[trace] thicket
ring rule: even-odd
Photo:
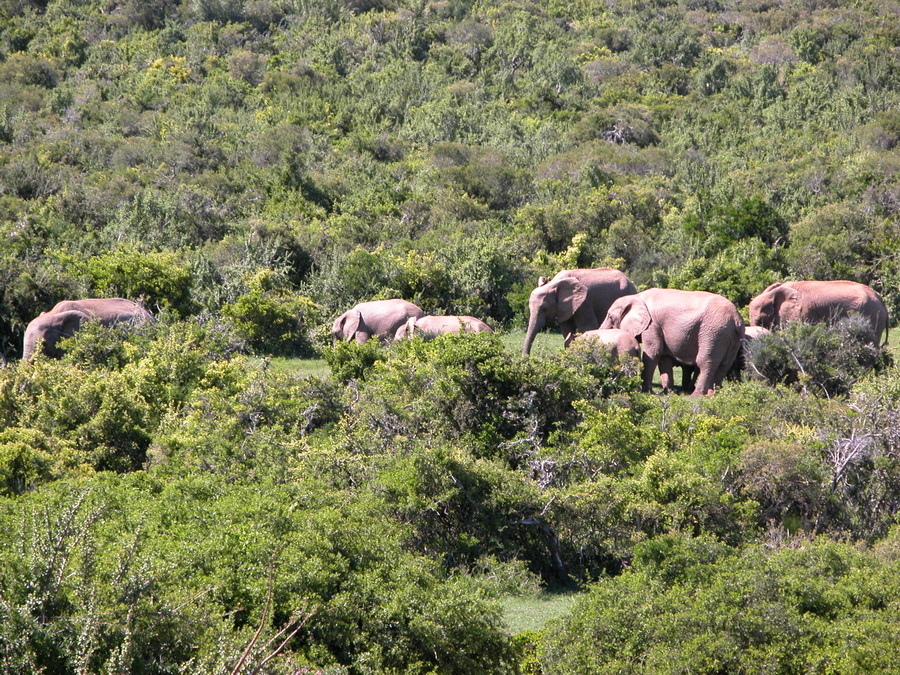
[[[844,6],[833,3],[678,2],[667,0],[610,7],[597,2],[510,3],[389,1],[111,2],[107,0],[8,2],[0,6],[0,286],[0,347],[7,358],[17,356],[26,322],[58,300],[79,295],[123,294],[187,315],[203,312],[232,316],[255,348],[265,353],[309,353],[309,329],[357,301],[399,294],[431,311],[481,315],[510,326],[522,323],[524,297],[536,277],[564,267],[610,265],[624,268],[639,285],[674,285],[722,292],[740,306],[775,278],[850,278],[876,287],[897,315],[897,165],[900,26],[890,1]]]
[[[747,379],[703,400],[641,393],[637,361],[619,361],[582,345],[542,358],[523,358],[489,334],[418,338],[388,347],[348,343],[329,348],[330,377],[291,375],[250,354],[230,323],[165,319],[136,329],[88,327],[67,342],[63,359],[38,358],[0,370],[0,518],[4,523],[0,567],[2,660],[9,672],[105,672],[114,668],[147,672],[231,672],[247,651],[244,672],[481,672],[513,672],[518,664],[544,662],[544,672],[602,672],[643,649],[660,655],[658,672],[685,648],[678,631],[708,635],[712,653],[688,651],[697,673],[778,662],[786,673],[819,662],[890,662],[896,589],[888,581],[894,574],[894,526],[900,507],[900,372],[892,365],[861,377],[845,397],[828,397],[801,380],[791,388]],[[529,640],[512,641],[495,603],[500,596],[533,594],[540,587],[592,589],[562,626]],[[840,653],[844,631],[863,619],[879,630],[858,632],[858,652]],[[820,551],[842,593],[829,586],[806,558]],[[760,617],[752,618],[737,588],[757,588]],[[644,615],[640,631],[627,638],[615,624],[631,625]],[[774,601],[785,620],[764,624]]]
[[[0,0],[0,356],[0,663],[10,673],[322,673],[621,672],[640,662],[645,671],[871,672],[897,663],[897,515],[900,508],[900,371],[855,338],[860,326],[797,326],[752,344],[746,377],[705,400],[640,393],[636,365],[582,349],[523,360],[496,335],[456,336],[392,345],[327,344],[329,320],[357,301],[402,296],[431,313],[473,314],[504,330],[521,326],[536,276],[578,266],[617,266],[638,284],[718,291],[742,308],[766,285],[787,278],[845,278],[871,284],[899,314],[900,10],[888,0],[857,3],[660,0],[627,3],[376,0]],[[159,319],[141,328],[88,326],[67,344],[64,359],[18,362],[26,323],[59,300],[97,295],[140,297]],[[513,640],[502,621],[496,599],[541,588],[584,588],[585,595],[561,624]],[[275,356],[322,356],[330,372],[306,378],[284,371]]]

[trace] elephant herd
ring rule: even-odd
[[[550,280],[541,276],[529,299],[529,320],[522,353],[527,356],[538,333],[553,319],[560,325],[566,348],[574,341],[595,341],[614,354],[641,357],[643,389],[649,391],[658,368],[663,390],[672,388],[673,367],[680,366],[692,375],[695,396],[712,393],[742,358],[744,343],[792,321],[827,322],[856,312],[868,319],[872,327],[871,342],[878,344],[887,327],[888,313],[879,294],[866,285],[848,281],[799,281],[773,284],[752,300],[749,307],[751,326],[747,327],[734,304],[723,296],[711,292],[656,288],[639,292],[625,274],[611,268],[563,270]],[[474,317],[426,317],[419,307],[400,299],[360,303],[336,319],[333,326],[334,339],[364,342],[374,335],[399,339],[418,333],[477,332],[491,329]]]
[[[772,284],[752,300],[749,306],[750,326],[746,327],[735,305],[725,297],[711,292],[653,288],[639,292],[625,274],[611,268],[562,270],[549,281],[542,276],[529,298],[529,319],[522,354],[529,355],[536,334],[554,319],[563,333],[565,348],[574,340],[593,341],[616,354],[642,358],[643,389],[649,391],[657,368],[663,390],[671,389],[673,367],[681,366],[696,380],[693,395],[711,394],[742,357],[744,343],[792,321],[828,322],[857,312],[871,323],[871,342],[877,345],[888,326],[887,309],[879,294],[864,284],[848,281],[797,281]],[[401,299],[361,302],[334,320],[331,334],[335,340],[363,343],[373,336],[398,340],[418,335],[491,332],[490,326],[472,316],[428,316],[416,305]],[[151,319],[150,313],[135,302],[120,298],[63,301],[34,319],[26,328],[23,358],[30,359],[39,343],[47,356],[60,357],[59,339],[73,335],[86,321],[95,320],[107,326],[126,321],[141,323]]]

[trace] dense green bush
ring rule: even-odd
[[[647,673],[672,673],[672,663],[696,673],[745,672],[769,669],[787,673],[827,667],[854,674],[889,667],[897,655],[894,627],[897,584],[887,579],[891,573],[874,558],[845,545],[811,540],[801,546],[769,552],[758,546],[738,554],[711,540],[674,534],[649,541],[640,547],[633,569],[616,578],[597,583],[569,617],[547,634],[541,648],[543,669],[549,672],[619,673],[638,660]]]
[[[872,369],[882,367],[888,357],[875,345],[870,342],[871,325],[867,318],[858,315],[845,318],[831,324],[806,324],[796,321],[783,329],[750,342],[748,348],[748,371],[751,377],[758,377],[772,384],[781,383],[797,386],[819,395],[830,396],[846,395],[859,378]]]
[[[2,505],[5,543],[0,568],[5,597],[0,624],[4,671],[27,672],[31,668],[52,668],[59,672],[77,672],[73,664],[161,673],[203,665],[208,673],[236,667],[258,628],[264,637],[250,664],[276,653],[278,631],[291,636],[290,649],[265,672],[288,673],[303,667],[336,668],[341,672],[512,672],[512,655],[495,609],[480,597],[476,586],[462,578],[447,580],[431,565],[403,551],[398,540],[402,529],[367,512],[365,505],[310,503],[304,489],[269,486],[264,496],[256,486],[238,487],[220,476],[160,482],[142,475],[120,480],[99,477],[76,488],[56,489],[28,498],[30,514],[17,514],[8,501]]]
[[[0,1],[0,547],[0,670],[16,673],[466,673],[543,672],[735,672],[885,672],[897,663],[896,521],[900,508],[900,377],[887,358],[856,341],[859,326],[793,326],[754,344],[750,378],[702,399],[639,394],[635,366],[577,347],[523,360],[515,347],[535,278],[569,267],[621,268],[637,284],[715,291],[744,307],[755,292],[783,278],[847,278],[871,284],[899,314],[900,18],[891,3],[641,2],[634,3],[345,0],[126,0],[116,2]],[[359,301],[401,296],[432,312],[487,318],[498,333],[386,345],[324,344],[330,320]],[[60,300],[96,295],[142,298],[158,320],[140,328],[89,326],[69,341],[64,359],[17,362],[27,322]],[[538,583],[580,586],[589,592],[560,625],[512,641],[489,597],[533,593]]]
[[[222,314],[235,321],[237,334],[253,349],[266,354],[300,356],[309,356],[314,353],[309,331],[319,323],[320,310],[310,298],[296,295],[286,288],[278,286],[271,271],[260,271],[249,283],[250,291],[236,299],[235,303],[222,306]]]
[[[153,309],[170,309],[184,316],[190,312],[190,291],[191,279],[189,271],[180,264],[176,254],[169,252],[145,252],[125,248],[95,257],[87,261],[86,272],[90,279],[90,288],[99,297],[121,297],[142,299],[146,306]]]

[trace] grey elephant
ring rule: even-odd
[[[750,342],[771,333],[768,329],[758,326],[745,326],[745,332],[741,347],[734,362],[726,375],[726,379],[734,381],[740,381],[748,360]],[[685,392],[689,393],[693,391],[696,381],[698,373],[696,366],[687,366],[676,362],[675,366],[681,366],[682,370],[682,388]]]
[[[579,343],[594,341],[601,345],[615,357],[628,356],[640,359],[641,353],[640,345],[633,335],[621,329],[612,328],[610,329],[596,329],[587,331],[578,335],[574,340]]]
[[[141,323],[149,320],[153,317],[145,308],[134,302],[121,298],[93,298],[79,300],[61,301],[48,311],[42,313],[29,323],[25,333],[23,349],[23,359],[31,359],[40,340],[43,344],[42,353],[54,358],[60,358],[63,354],[57,343],[62,339],[74,335],[86,321],[95,320],[107,326],[126,321]]]
[[[414,304],[401,299],[390,299],[359,303],[333,321],[332,337],[338,341],[355,341],[360,344],[366,343],[371,336],[390,337],[394,336],[398,328],[410,318],[418,318],[424,316],[423,310]]]
[[[879,344],[883,333],[887,330],[888,318],[887,309],[880,295],[868,285],[844,280],[828,281],[792,281],[772,284],[750,302],[749,309],[751,326],[759,326],[769,329],[775,329],[791,321],[799,320],[809,323],[820,323],[832,321],[856,312],[867,318],[872,326],[872,343]]]
[[[418,334],[431,337],[447,333],[457,333],[464,332],[469,333],[492,332],[491,328],[481,320],[471,316],[463,315],[459,316],[455,315],[438,316],[434,315],[427,315],[417,318],[411,317],[398,328],[394,336],[395,341]]]
[[[530,315],[523,348],[523,355],[529,355],[535,336],[546,326],[548,319],[557,319],[564,337],[564,346],[568,348],[576,334],[599,328],[613,302],[620,297],[636,293],[637,289],[624,273],[609,268],[562,270],[549,281],[543,277],[539,277],[538,286],[530,293],[529,304]]]
[[[734,304],[720,295],[706,292],[653,288],[631,296],[622,297],[613,303],[601,328],[619,328],[631,334],[642,343],[643,385],[644,391],[650,391],[654,373],[658,366],[663,390],[668,391],[672,384],[672,369],[676,363],[697,367],[698,373],[692,396],[709,394],[721,384],[738,355],[744,335],[744,323]]]

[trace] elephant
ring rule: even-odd
[[[827,281],[791,281],[772,284],[750,301],[750,326],[759,326],[769,329],[774,329],[796,320],[812,323],[828,322],[846,316],[853,311],[867,318],[872,326],[872,343],[879,344],[882,335],[888,328],[888,312],[880,295],[868,285],[844,280]]]
[[[640,346],[636,339],[629,333],[620,329],[593,329],[580,334],[575,338],[575,342],[583,342],[594,341],[601,345],[615,357],[628,356],[640,359],[641,354]]]
[[[620,298],[613,303],[601,328],[621,328],[642,343],[643,387],[646,392],[651,390],[654,373],[658,366],[663,391],[671,389],[673,367],[678,363],[695,367],[699,370],[692,396],[707,395],[721,384],[738,355],[744,335],[744,322],[733,303],[720,295],[703,291],[653,288],[637,294]]]
[[[61,301],[48,311],[43,312],[29,323],[25,333],[23,349],[23,359],[28,360],[33,356],[39,340],[43,340],[43,353],[54,358],[59,358],[64,354],[57,344],[60,339],[74,335],[87,320],[96,320],[107,326],[128,321],[142,323],[152,319],[152,315],[139,304],[123,298],[92,298],[77,300]]]
[[[394,339],[399,340],[418,334],[422,334],[426,336],[434,336],[446,333],[457,333],[464,332],[469,333],[492,332],[491,328],[481,320],[471,316],[457,316],[453,315],[443,316],[426,315],[418,318],[410,317],[395,332]]]
[[[745,333],[742,342],[741,348],[732,366],[726,375],[726,379],[734,381],[741,381],[742,374],[746,367],[749,351],[749,343],[753,340],[771,333],[768,329],[758,326],[745,326]],[[694,389],[698,373],[697,366],[689,366],[679,363],[674,364],[682,368],[682,390],[687,393],[691,393]]]
[[[576,334],[599,328],[611,304],[620,297],[637,293],[637,289],[624,273],[611,268],[562,270],[548,282],[545,277],[539,277],[538,286],[530,293],[529,304],[530,316],[523,348],[523,355],[529,355],[535,336],[552,317],[557,320],[564,336],[564,347],[569,347]]]
[[[359,303],[333,321],[332,337],[338,341],[350,341],[355,339],[357,343],[364,344],[371,336],[393,337],[400,326],[410,318],[419,318],[425,315],[423,310],[414,304],[401,299],[388,299]]]

